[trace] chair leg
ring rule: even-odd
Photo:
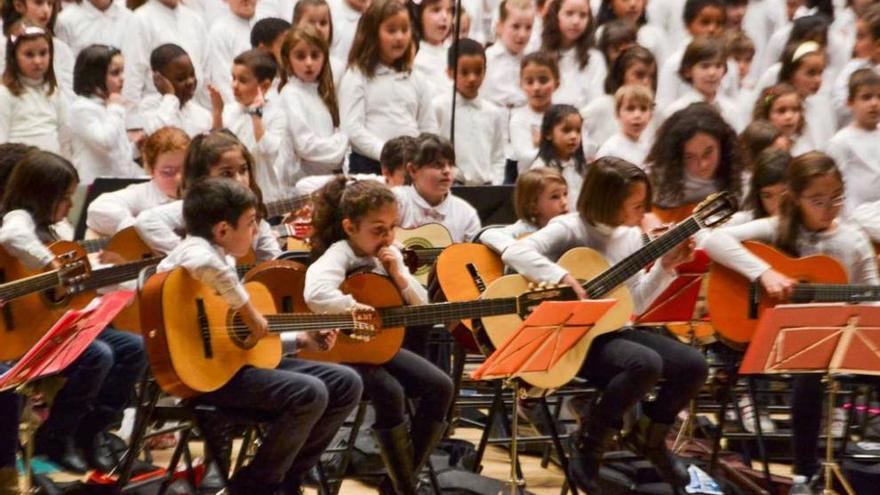
[[[137,410],[128,449],[118,471],[117,488],[122,489],[131,479],[134,463],[143,447],[148,427],[160,394],[160,390],[158,384],[151,380],[149,374],[145,372],[141,380],[137,403]]]
[[[354,447],[365,417],[368,403],[365,401],[361,401],[358,406],[353,423],[350,428],[350,432],[346,442],[345,450],[342,453],[342,459],[339,466],[338,480],[333,485],[331,495],[338,495],[341,489],[348,467],[350,463]]]
[[[576,485],[570,477],[569,465],[567,456],[559,436],[556,426],[555,419],[551,414],[548,406],[546,402],[546,397],[542,396],[539,400],[539,404],[545,416],[552,439],[553,445],[555,449],[566,480],[566,483],[574,495],[578,495]]]

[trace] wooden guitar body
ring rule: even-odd
[[[749,344],[757,326],[758,318],[764,309],[772,307],[779,303],[763,293],[758,284],[753,284],[737,272],[713,262],[708,279],[707,296],[710,318],[719,338],[727,344],[735,348],[744,348]],[[842,284],[846,284],[848,279],[846,271],[838,261],[828,256],[818,255],[799,258],[793,258],[770,246],[758,242],[746,241],[742,244],[751,252],[771,265],[775,270],[800,282]],[[750,309],[750,296],[754,290],[760,290],[758,310],[755,314]]]
[[[450,233],[443,225],[435,223],[430,223],[413,229],[395,228],[395,234],[396,240],[402,244],[405,249],[420,250],[428,250],[432,248],[445,248],[453,244],[453,241]],[[427,286],[429,274],[432,272],[432,264],[424,264],[416,269],[413,273],[414,276],[422,285]]]
[[[483,291],[493,282],[503,276],[504,266],[499,255],[485,245],[474,243],[458,243],[448,247],[438,256],[436,264],[436,276],[446,301],[452,302],[473,300],[481,297]],[[455,325],[452,332],[458,342],[471,352],[483,352],[472,332],[483,332],[481,324],[471,319],[461,320],[461,326]]]
[[[525,374],[520,377],[533,386],[548,389],[558,388],[569,382],[579,371],[594,339],[598,336],[622,328],[631,318],[635,308],[628,290],[625,286],[620,286],[606,295],[605,298],[617,300],[617,304],[597,322],[587,335],[573,348],[547,373]],[[587,248],[576,248],[567,252],[558,260],[558,264],[567,270],[579,280],[589,280],[609,269],[609,264],[597,251]],[[506,340],[522,323],[522,319],[515,314],[485,317],[481,320],[489,337],[496,347]],[[523,275],[508,275],[500,278],[491,284],[483,294],[482,298],[496,298],[513,296],[527,292],[531,284]]]
[[[381,320],[378,316],[372,320],[364,320],[378,330],[370,342],[354,339],[342,333],[338,335],[335,346],[327,352],[309,352],[301,351],[297,356],[306,359],[329,362],[357,364],[384,364],[393,358],[401,347],[405,334],[404,327],[384,328]],[[404,302],[395,284],[387,277],[372,273],[360,273],[347,278],[341,287],[342,291],[353,296],[357,301],[371,306],[377,309],[402,306]]]
[[[30,294],[10,301],[0,309],[0,361],[20,359],[69,308],[81,308],[90,302],[95,294],[91,291],[58,297],[52,290]],[[0,248],[0,277],[2,282],[10,282],[41,273],[44,269],[32,271],[24,267],[16,258]],[[75,259],[82,259],[88,268],[87,254],[84,249],[74,242],[58,241],[49,246],[50,250],[58,256],[68,253]]]
[[[128,227],[116,233],[110,240],[104,250],[115,252],[127,261],[136,261],[154,256],[153,252],[139,236],[134,227]],[[131,305],[127,307],[112,321],[115,328],[141,334],[141,326],[140,303],[139,298],[135,298]]]
[[[271,334],[256,343],[234,337],[234,331],[226,331],[231,322],[240,320],[220,296],[191,277],[185,269],[178,269],[155,275],[148,280],[141,295],[141,306],[146,345],[152,371],[163,390],[178,397],[185,398],[216,390],[225,384],[245,365],[269,369],[277,366],[281,358],[280,336]],[[245,286],[255,307],[264,315],[276,313],[272,295],[266,287],[257,282],[248,282]]]

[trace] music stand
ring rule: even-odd
[[[517,476],[516,466],[518,462],[517,441],[518,418],[520,402],[524,397],[526,390],[520,388],[518,377],[540,373],[547,373],[564,358],[565,354],[583,339],[593,326],[598,321],[616,304],[616,300],[605,299],[581,301],[549,301],[541,303],[518,328],[472,374],[473,378],[479,380],[502,379],[505,385],[513,389],[512,428],[510,454],[511,470],[508,490],[510,495],[523,493],[525,482]],[[568,479],[567,460],[559,459]],[[577,489],[573,482],[569,484],[573,494],[577,495]]]
[[[806,305],[783,305],[766,310],[759,321],[757,330],[741,364],[740,373],[751,374],[808,373],[822,373],[828,389],[828,416],[826,420],[826,446],[823,464],[825,483],[823,495],[837,494],[833,489],[833,481],[836,477],[848,495],[856,495],[834,458],[830,419],[833,414],[835,400],[839,385],[834,376],[843,374],[880,375],[880,306],[864,306],[840,304],[810,304]]]
[[[33,347],[10,369],[0,377],[0,392],[15,389],[18,394],[29,399],[33,391],[33,384],[38,380],[61,372],[77,359],[94,340],[98,335],[134,297],[134,291],[116,291],[96,298],[83,309],[67,311]],[[28,420],[25,432],[26,442],[23,461],[25,472],[25,493],[30,493],[33,480],[32,466],[34,429]]]

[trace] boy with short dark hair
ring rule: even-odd
[[[270,494],[282,489],[286,493],[298,493],[303,475],[315,465],[341,425],[360,399],[362,384],[358,375],[348,367],[284,357],[276,369],[244,367],[223,387],[195,398],[199,402],[270,418],[267,433],[251,463],[237,472],[228,485],[230,495]],[[217,291],[231,307],[237,310],[256,339],[267,336],[268,323],[250,301],[248,293],[237,277],[234,258],[247,253],[257,229],[257,200],[249,189],[232,180],[224,178],[206,178],[190,187],[184,200],[183,213],[189,235],[158,266],[159,273],[183,267],[196,279]],[[297,347],[314,351],[330,349],[335,341],[335,331],[297,335]]]
[[[281,60],[280,50],[284,33],[291,28],[290,22],[279,18],[270,17],[261,20],[254,24],[250,36],[250,40],[252,48],[262,50],[271,53],[280,66]]]
[[[408,184],[409,182],[406,170],[407,163],[412,162],[414,156],[417,148],[417,143],[416,138],[404,135],[388,140],[384,145],[380,154],[380,160],[381,173],[389,187],[393,187]]]

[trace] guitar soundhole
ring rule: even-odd
[[[432,247],[430,242],[423,238],[414,237],[403,242],[406,249],[419,250],[429,249]],[[433,265],[429,263],[424,263],[424,261],[419,259],[417,264],[419,265],[413,273],[414,276],[427,276]]]
[[[51,288],[44,291],[43,294],[44,297],[50,306],[59,306],[66,305],[69,298],[69,294],[67,291],[61,290],[57,288]]]
[[[257,344],[257,340],[253,338],[249,329],[241,317],[238,313],[234,313],[231,319],[231,324],[227,324],[228,333],[230,340],[237,346],[242,349],[247,350],[252,348]]]

